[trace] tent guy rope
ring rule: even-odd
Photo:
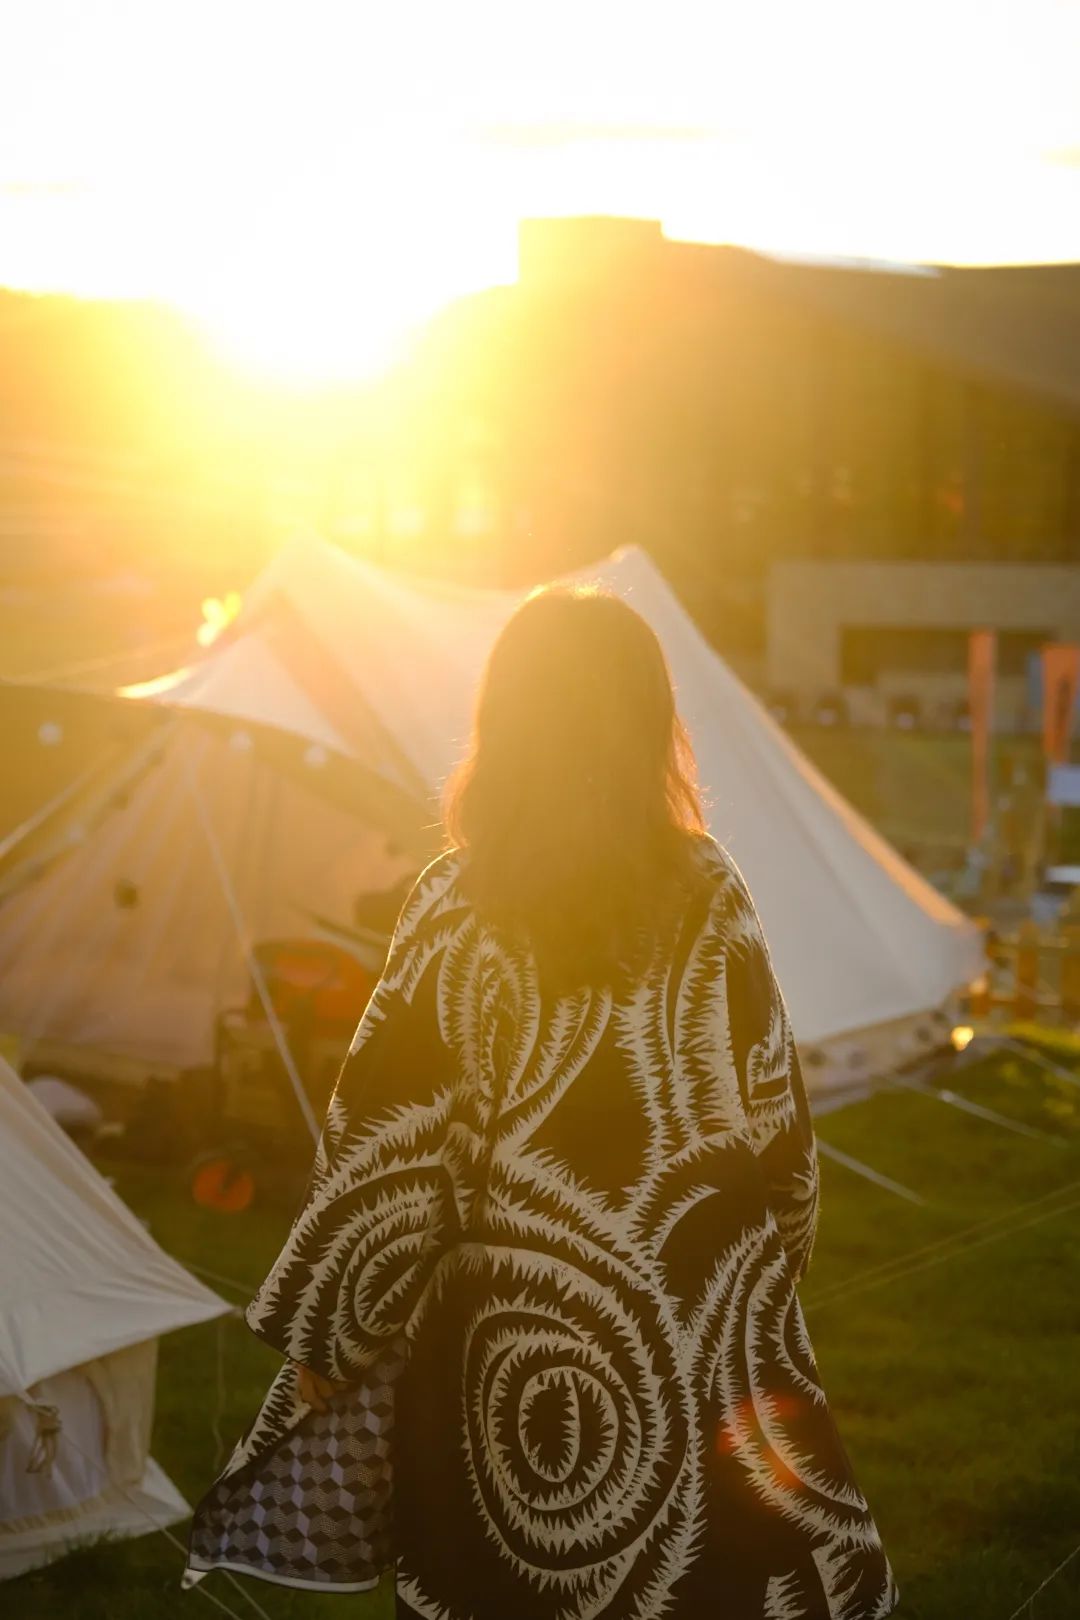
[[[1080,1075],[1051,1059],[1035,1045],[1002,1035],[994,1038],[994,1047],[1016,1054],[1058,1079],[1073,1086],[1080,1086]]]
[[[185,633],[138,646],[130,650],[20,674],[12,678],[12,683],[23,686],[46,685],[64,681],[70,677],[130,666],[138,660],[166,653],[170,654],[185,653],[189,657],[198,650],[192,635]]]
[[[220,1286],[232,1290],[245,1299],[251,1299],[257,1291],[258,1284],[251,1284],[222,1275],[177,1254],[175,1258],[187,1269],[205,1279],[216,1283]],[[239,1310],[233,1314],[243,1314]]]
[[[889,1087],[906,1091],[933,1099],[1026,1138],[1061,1147],[1066,1145],[1062,1138],[1010,1118],[973,1101],[949,1089],[938,1089],[896,1076],[888,1076],[886,1082]]]
[[[1014,1218],[1071,1194],[1080,1194],[1080,1180],[1075,1180],[1036,1198],[1010,1207],[1002,1212],[887,1260],[865,1270],[855,1278],[834,1286],[818,1298],[822,1302],[837,1289],[846,1289],[852,1281],[863,1281],[944,1249],[949,1249],[966,1238],[980,1235],[986,1231],[1002,1224],[1008,1225]]]
[[[169,1526],[159,1523],[154,1516],[128,1489],[111,1478],[99,1460],[78,1444],[66,1430],[60,1429],[57,1443],[72,1447],[96,1473],[101,1475],[156,1532],[164,1536],[169,1543],[180,1552],[186,1562],[189,1550]],[[227,1571],[221,1571],[261,1620],[272,1620],[267,1612],[250,1593]],[[239,1615],[212,1592],[197,1584],[193,1588],[215,1607],[235,1620],[240,1620]]]
[[[1080,1544],[1078,1544],[1050,1573],[1010,1616],[1008,1620],[1020,1620],[1024,1617],[1035,1615],[1033,1606],[1036,1598],[1080,1555]]]
[[[819,1154],[841,1165],[881,1188],[917,1205],[925,1205],[926,1200],[918,1194],[878,1172],[857,1159],[836,1148],[818,1137],[817,1144]]]
[[[184,766],[189,789],[222,891],[231,916],[247,967],[304,1120],[314,1143],[319,1142],[320,1130],[261,969],[251,948],[248,931],[220,844],[210,820],[190,762],[185,759]]]
[[[961,1241],[965,1234],[957,1234],[951,1239],[943,1240],[939,1252],[915,1263],[905,1265],[903,1256],[899,1257],[893,1269],[885,1272],[884,1268],[873,1268],[863,1276],[854,1278],[804,1302],[808,1309],[829,1305],[840,1299],[846,1300],[875,1288],[899,1281],[934,1268],[941,1264],[1080,1208],[1080,1193],[1071,1199],[1035,1214],[1029,1219],[1001,1224],[999,1229],[974,1238],[971,1242]],[[1063,1192],[1074,1190],[1068,1187],[1047,1198],[1059,1198]],[[1042,1203],[1045,1199],[1032,1202]]]
[[[215,1324],[215,1406],[211,1418],[211,1432],[215,1445],[214,1469],[218,1470],[222,1465],[227,1449],[221,1426],[227,1400],[227,1391],[225,1367],[225,1347],[224,1338],[226,1322],[232,1318],[233,1313],[228,1317],[219,1317]]]

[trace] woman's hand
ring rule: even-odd
[[[298,1363],[292,1363],[295,1375],[297,1398],[320,1413],[327,1411],[327,1401],[330,1396],[346,1387],[345,1383],[331,1380]]]

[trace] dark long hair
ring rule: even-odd
[[[677,713],[671,679],[659,641],[645,621],[621,600],[599,589],[555,587],[536,592],[513,614],[492,650],[479,692],[470,752],[448,784],[444,809],[451,844],[469,852],[462,877],[474,905],[490,922],[533,948],[543,978],[561,992],[583,983],[609,984],[646,961],[659,929],[694,872],[693,836],[705,832],[691,741]]]

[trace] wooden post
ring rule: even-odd
[[[1066,561],[1073,561],[1080,543],[1080,428],[1074,425],[1068,431],[1068,439],[1063,460],[1063,478],[1064,482],[1062,508],[1061,558]]]
[[[928,365],[920,370],[917,392],[917,428],[919,477],[918,512],[919,534],[915,537],[914,556],[931,555],[936,544],[937,526],[936,484],[937,462],[935,403],[935,375]]]
[[[968,676],[972,777],[971,820],[971,842],[974,849],[982,847],[990,821],[991,805],[991,752],[993,744],[993,716],[996,651],[996,632],[990,628],[970,632],[968,650]]]
[[[1039,932],[1036,924],[1029,920],[1021,924],[1018,934],[1016,957],[1016,979],[1015,1014],[1018,1019],[1031,1019],[1036,1016],[1038,1005],[1039,949]]]
[[[984,467],[983,462],[983,415],[982,392],[977,384],[969,382],[964,391],[964,503],[963,514],[965,543],[968,555],[975,555],[982,540],[983,528]]]
[[[972,1019],[986,1018],[990,1013],[992,1006],[992,982],[994,970],[998,961],[991,951],[990,938],[990,919],[984,916],[972,918],[983,936],[985,967],[984,972],[970,985],[965,999],[967,1014]]]
[[[820,556],[831,556],[834,533],[834,513],[833,490],[835,451],[833,424],[835,407],[834,390],[833,335],[829,326],[823,322],[815,326],[812,337],[810,390],[812,414],[811,426],[814,542]]]
[[[1071,1025],[1080,1022],[1080,927],[1074,924],[1064,929],[1064,949],[1061,966],[1061,999],[1063,1016]]]

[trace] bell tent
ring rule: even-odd
[[[191,1510],[148,1452],[154,1404],[157,1339],[164,1333],[222,1315],[229,1307],[163,1252],[5,1062],[0,1058],[0,1463],[0,1578],[10,1577],[60,1556],[75,1544],[105,1536],[132,1536],[175,1523]]]
[[[148,716],[146,734],[93,789],[40,817],[0,864],[0,1028],[146,1064],[179,1067],[209,1061],[216,1015],[244,994],[252,945],[263,939],[349,933],[358,897],[394,884],[438,850],[438,792],[467,739],[476,684],[493,641],[522,595],[425,582],[390,573],[314,539],[287,546],[253,585],[238,621],[194,666],[128,690],[115,700]],[[697,753],[712,831],[741,865],[758,905],[813,1085],[869,1078],[929,1049],[948,1033],[950,996],[981,970],[977,929],[897,855],[812,766],[704,639],[646,553],[628,548],[581,575],[621,595],[649,621],[664,646]]]

